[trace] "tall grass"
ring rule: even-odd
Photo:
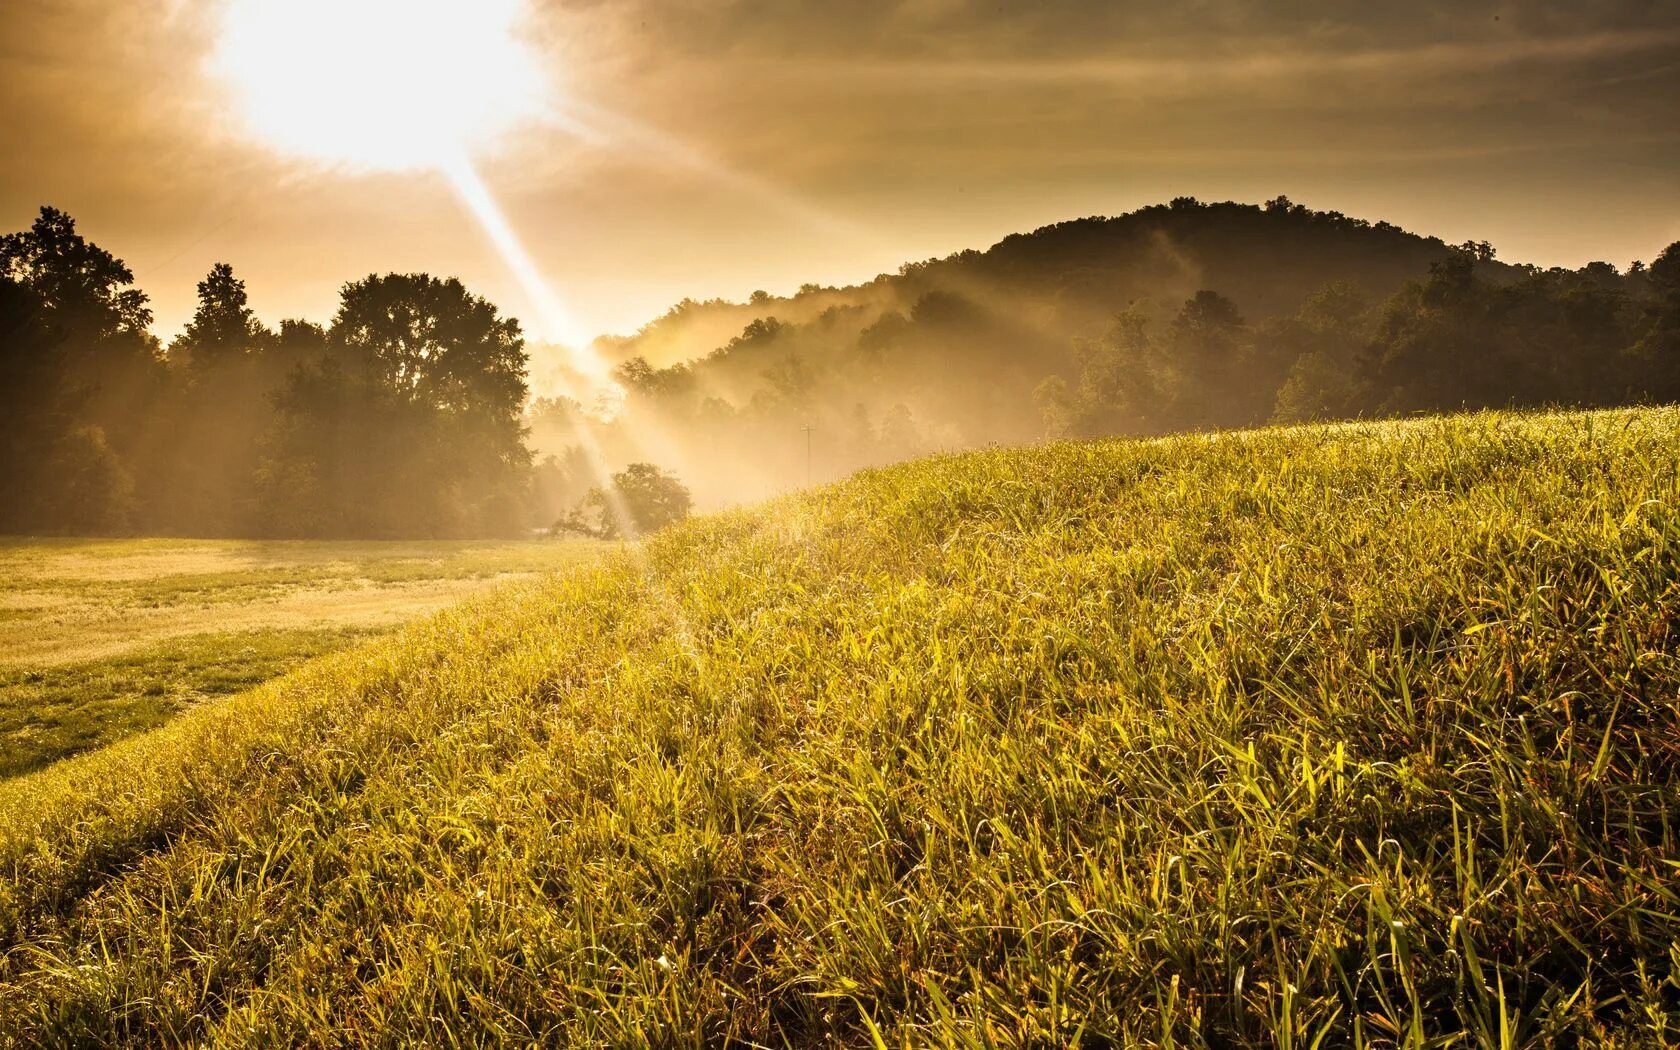
[[[500,592],[119,745],[0,787],[0,1026],[18,1043],[196,1042],[339,1045],[554,1043],[638,1045],[1664,1046],[1680,1040],[1679,411],[1645,410],[1579,415],[1504,415],[975,453],[878,472],[764,509],[696,520],[607,565]]]

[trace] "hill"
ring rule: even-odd
[[[1261,206],[1182,199],[1115,218],[1078,220],[1007,238],[990,249],[914,265],[855,289],[810,288],[787,300],[758,294],[748,304],[686,303],[611,350],[622,356],[614,411],[591,413],[573,401],[543,401],[529,419],[534,447],[560,456],[581,445],[600,448],[612,463],[654,462],[683,478],[702,507],[715,508],[933,452],[1070,437],[1140,436],[1296,422],[1402,416],[1486,408],[1594,408],[1676,400],[1680,389],[1680,244],[1622,270],[1601,261],[1574,270],[1506,264],[1485,243],[1451,246],[1395,227],[1301,207],[1281,198]]]
[[[1350,281],[1374,298],[1383,298],[1452,254],[1453,248],[1437,237],[1414,234],[1389,223],[1312,210],[1280,198],[1263,207],[1233,202],[1204,203],[1185,198],[1118,216],[1080,218],[1008,236],[992,247],[911,264],[852,288],[808,285],[790,296],[756,295],[748,302],[686,300],[630,337],[603,339],[600,347],[622,360],[640,356],[657,367],[698,359],[721,347],[754,322],[773,318],[784,324],[807,324],[827,315],[850,314],[859,330],[891,312],[908,313],[927,294],[944,293],[998,306],[1003,313],[1030,316],[1032,329],[1054,333],[1059,342],[1098,335],[1116,311],[1140,300],[1174,308],[1201,289],[1215,289],[1234,301],[1243,314],[1255,319],[1292,314],[1314,292],[1329,281]],[[1515,269],[1494,262],[1488,269],[1508,276]]]
[[[21,1043],[202,1042],[305,1045],[544,1043],[820,1045],[1666,1045],[1680,1029],[1680,710],[1678,409],[1524,416],[1502,414],[988,451],[916,462],[756,509],[691,521],[604,566],[511,588],[128,741],[0,787],[0,1029]]]

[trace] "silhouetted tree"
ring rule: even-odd
[[[33,290],[8,277],[0,277],[0,492],[0,531],[30,533],[81,531],[115,532],[127,528],[132,510],[131,481],[97,426],[81,422],[86,389],[74,381],[65,362],[64,333],[50,322],[51,312]]]
[[[1467,250],[1433,267],[1427,281],[1408,283],[1385,304],[1363,372],[1376,410],[1406,412],[1542,404],[1613,404],[1648,386],[1657,358],[1630,359],[1621,352],[1632,342],[1631,307],[1619,285],[1605,285],[1596,270],[1531,272],[1518,281],[1492,282],[1479,276],[1477,256]]]
[[[586,509],[597,518],[597,534],[609,538],[621,537],[627,529],[640,536],[687,518],[692,506],[692,498],[688,489],[674,476],[649,463],[632,463],[623,471],[611,475],[611,493],[598,487],[591,490],[585,502]]]
[[[245,283],[234,276],[231,265],[217,262],[204,280],[197,284],[198,308],[183,334],[170,344],[169,353],[172,362],[200,371],[211,369],[233,360],[248,357],[273,338],[249,307]]]
[[[31,288],[45,308],[65,331],[67,339],[95,338],[106,339],[121,335],[133,337],[143,345],[152,316],[145,293],[130,287],[134,276],[122,261],[78,235],[72,217],[52,207],[43,207],[29,230],[0,237],[0,273]]]
[[[163,380],[155,342],[146,329],[152,318],[144,293],[132,287],[132,272],[117,258],[77,234],[74,221],[63,212],[44,206],[29,230],[0,237],[0,276],[7,284],[0,323],[7,331],[4,367],[17,385],[5,396],[18,414],[15,422],[11,474],[30,479],[15,500],[17,516],[9,527],[56,531],[110,531],[126,527],[132,511],[132,464],[148,451],[143,442]]]
[[[390,274],[347,284],[319,363],[297,367],[278,399],[282,419],[268,439],[261,480],[264,510],[280,531],[358,535],[466,535],[516,531],[524,518],[530,454],[523,442],[522,409],[526,394],[524,341],[516,320],[500,317],[494,306],[452,279]]]
[[[1636,393],[1666,401],[1680,400],[1680,241],[1667,246],[1643,275],[1650,290],[1640,337],[1630,352],[1631,362],[1641,378],[1635,382]]]
[[[259,322],[249,305],[245,286],[228,264],[218,262],[198,285],[198,307],[183,333],[170,343],[167,357],[175,382],[158,411],[171,421],[159,441],[159,464],[143,479],[151,527],[180,532],[235,534],[261,530],[254,516],[252,481],[259,464],[258,438],[273,425],[273,398],[287,375],[275,335]]]

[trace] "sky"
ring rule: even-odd
[[[157,311],[156,332],[167,341],[192,313],[195,283],[217,262],[231,263],[263,319],[330,319],[342,283],[378,271],[454,274],[547,338],[631,332],[681,299],[789,292],[806,282],[849,283],[1063,219],[1123,212],[1183,195],[1259,202],[1278,195],[1456,241],[1491,240],[1503,259],[1551,265],[1648,260],[1680,236],[1680,4],[1669,0],[1528,3],[1467,0],[1122,3],[1070,0],[525,0],[513,31],[542,78],[542,112],[475,146],[470,162],[543,288],[537,291],[448,177],[427,167],[390,171],[302,155],[265,138],[240,105],[219,47],[239,0],[5,0],[0,14],[0,231],[25,228],[43,203],[69,211],[85,234],[129,263]],[[380,120],[379,101],[347,100],[352,119]],[[544,290],[569,314],[570,327],[545,323]],[[305,32],[332,39],[337,19],[315,13]],[[300,54],[297,84],[319,84]],[[475,71],[439,68],[439,84]]]

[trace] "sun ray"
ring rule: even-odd
[[[893,258],[897,249],[878,231],[826,209],[774,182],[741,171],[703,152],[679,136],[574,96],[567,99],[564,106],[550,106],[541,117],[551,126],[594,144],[617,145],[644,159],[651,158],[676,165],[739,193],[807,228],[886,258]]]
[[[572,367],[593,381],[610,382],[609,367],[590,347],[588,337],[566,305],[552,289],[497,201],[466,154],[455,154],[439,163],[439,169],[495,247],[537,315],[535,319],[543,337],[560,343],[569,352]]]

